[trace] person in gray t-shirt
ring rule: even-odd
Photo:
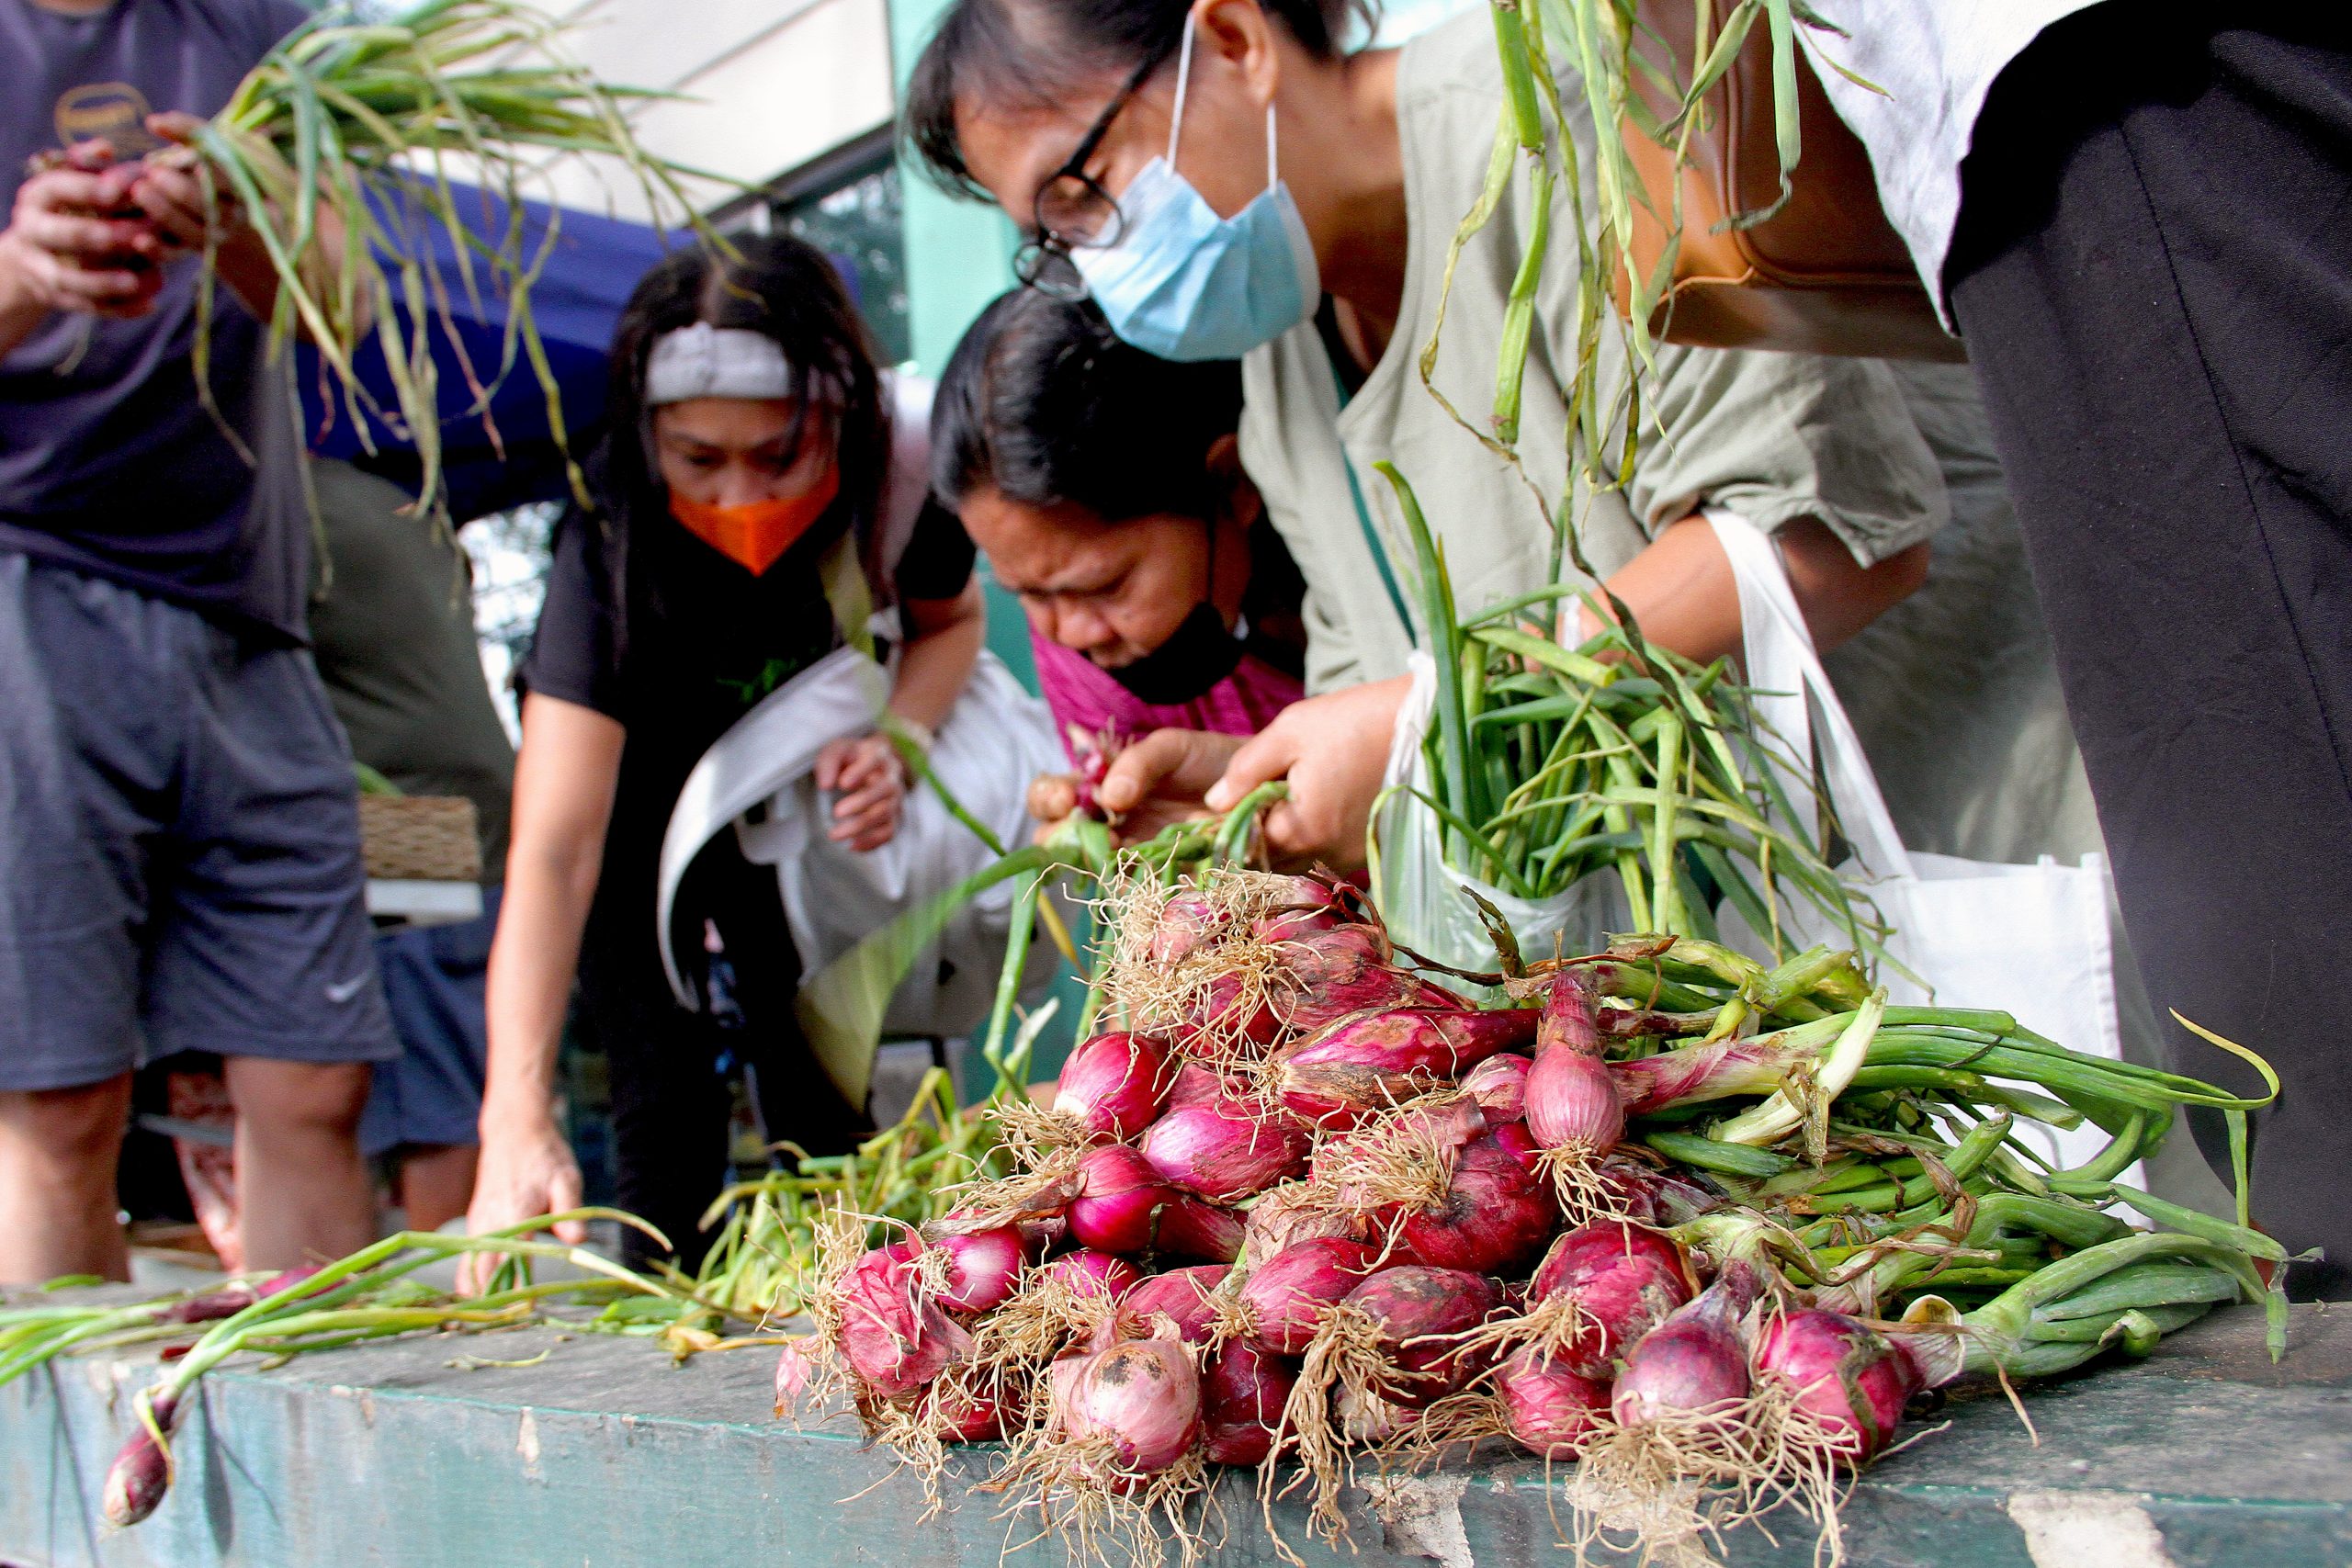
[[[194,172],[141,158],[223,106],[243,74],[309,14],[290,0],[0,0],[0,199],[10,210],[0,242],[0,1285],[74,1272],[128,1276],[113,1181],[135,1064],[185,1051],[220,1055],[235,1104],[243,1263],[271,1269],[355,1250],[374,1235],[374,1197],[355,1136],[372,1062],[393,1050],[364,911],[352,761],[303,641],[304,524],[283,382],[263,353],[275,276],[251,227],[228,220],[212,238],[222,288],[209,320],[210,384],[225,432],[197,393],[197,262],[208,220]]]

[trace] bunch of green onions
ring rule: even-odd
[[[1781,912],[1796,901],[1826,917],[1859,948],[1875,954],[1886,935],[1873,910],[1828,864],[1811,823],[1817,802],[1791,800],[1776,780],[1788,770],[1723,660],[1702,667],[1645,640],[1631,621],[1595,612],[1603,630],[1574,649],[1556,641],[1553,626],[1591,597],[1559,582],[1464,617],[1455,606],[1443,555],[1406,479],[1385,463],[1418,553],[1417,599],[1435,667],[1435,706],[1426,744],[1431,788],[1415,795],[1440,821],[1446,864],[1524,900],[1555,897],[1589,874],[1613,873],[1622,882],[1634,928],[1713,941],[1717,899],[1728,902],[1782,957]]]
[[[560,1305],[603,1305],[621,1297],[648,1297],[673,1315],[694,1305],[691,1293],[623,1268],[583,1247],[535,1238],[534,1234],[566,1221],[610,1220],[659,1235],[632,1215],[590,1207],[473,1237],[402,1232],[318,1268],[131,1304],[55,1299],[0,1313],[0,1384],[23,1376],[64,1352],[94,1353],[196,1335],[133,1401],[135,1427],[107,1474],[103,1505],[109,1523],[125,1527],[145,1518],[162,1501],[173,1479],[172,1434],[193,1404],[190,1396],[201,1378],[234,1356],[255,1352],[276,1360],[418,1332],[472,1332],[526,1325]],[[423,1267],[471,1254],[503,1258],[485,1292],[462,1298],[432,1289],[413,1277]],[[567,1263],[580,1277],[540,1282],[530,1278],[533,1258]]]
[[[1796,1283],[1844,1291],[1852,1307],[1894,1315],[1930,1295],[1967,1311],[1964,1339],[1972,1363],[2032,1375],[2065,1370],[2119,1339],[2137,1350],[2220,1301],[2264,1301],[2269,1312],[2274,1353],[2284,1345],[2283,1247],[2251,1226],[2245,1209],[2245,1111],[2262,1103],[2184,1075],[2069,1050],[1994,1010],[1883,1006],[1849,954],[1814,948],[1771,968],[1708,942],[1654,937],[1621,939],[1607,954],[1575,962],[1632,1032],[1613,1068],[1628,1115],[1625,1139],[1715,1182],[1734,1201],[1718,1224],[1753,1224]],[[2157,1147],[2182,1105],[2218,1110],[2230,1125],[2241,1199],[2233,1221],[2176,1206],[2117,1179]],[[2064,1129],[2093,1123],[2109,1135],[2104,1150],[2082,1166],[2058,1169],[2012,1131],[2022,1121]],[[2275,1096],[2278,1079],[2255,1054],[2199,1030],[2213,1044],[2256,1066]],[[2120,1208],[2163,1228],[2137,1232],[2114,1214]]]
[[[641,151],[620,111],[622,102],[660,95],[603,84],[563,52],[560,25],[514,0],[427,0],[388,22],[362,22],[346,12],[324,12],[273,49],[192,141],[210,203],[232,196],[256,230],[278,276],[270,342],[278,349],[298,331],[311,342],[343,389],[346,409],[366,441],[371,413],[403,430],[422,458],[425,496],[438,487],[440,412],[431,332],[437,321],[469,384],[471,414],[484,415],[501,380],[526,361],[545,391],[551,430],[560,444],[566,434],[555,384],[530,309],[531,289],[559,232],[553,208],[543,231],[527,234],[524,196],[534,152],[616,159],[639,184],[655,212],[693,214],[676,182],[681,170]],[[485,287],[503,300],[506,325],[498,365],[474,367],[454,328],[451,300],[423,242],[433,226],[450,236],[462,285],[478,308]],[[453,164],[503,203],[503,232],[467,222],[449,175]],[[396,392],[397,413],[374,407],[359,383],[354,358],[372,333]],[[206,257],[195,355],[199,387],[206,398],[212,257]]]

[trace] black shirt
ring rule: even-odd
[[[193,368],[198,261],[176,260],[151,313],[128,321],[56,311],[0,362],[0,547],[106,577],[277,639],[301,639],[306,527],[286,376],[266,365],[265,330],[223,287],[216,290],[210,320],[209,383],[221,415],[260,461],[258,472],[198,399]],[[127,156],[153,144],[141,124],[146,112],[217,113],[245,73],[309,13],[291,0],[123,0],[90,17],[67,17],[19,0],[0,0],[0,209],[14,200],[30,154],[102,135]]]
[[[650,936],[661,841],[683,784],[703,753],[755,704],[841,645],[818,567],[842,525],[830,515],[756,578],[662,513],[629,529],[628,601],[616,592],[604,524],[576,507],[558,525],[543,609],[533,643],[515,674],[519,687],[604,713],[628,729],[597,905],[623,909]],[[970,581],[974,547],[950,513],[926,503],[894,575],[899,599],[954,599]]]

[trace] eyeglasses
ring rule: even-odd
[[[1056,299],[1074,301],[1087,297],[1087,286],[1070,255],[1078,248],[1105,248],[1118,243],[1125,220],[1116,201],[1086,169],[1116,118],[1145,83],[1176,49],[1179,40],[1170,39],[1148,53],[1103,109],[1069,160],[1038,189],[1033,210],[1035,236],[1013,255],[1013,272],[1020,282]]]

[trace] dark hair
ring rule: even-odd
[[[870,537],[888,466],[891,432],[866,331],[831,259],[797,238],[777,234],[735,237],[731,256],[697,244],[673,253],[641,277],[620,315],[610,355],[605,431],[589,461],[592,490],[598,503],[616,603],[622,610],[616,641],[625,646],[628,612],[659,599],[659,585],[633,581],[628,567],[630,529],[635,521],[665,515],[668,495],[649,450],[644,378],[653,344],[667,333],[699,322],[758,332],[778,343],[794,375],[792,395],[801,405],[788,446],[794,452],[808,434],[812,389],[834,408],[833,433],[842,489],[826,523],[811,532],[811,542],[830,542],[843,525]]]
[[[1168,511],[1211,521],[1227,497],[1204,462],[1213,443],[1238,429],[1242,401],[1239,367],[1233,361],[1179,363],[1161,360],[1118,340],[1091,301],[1064,301],[1032,289],[1016,289],[994,299],[967,331],[949,360],[934,396],[931,451],[933,490],[942,503],[955,510],[975,490],[988,485],[1018,503],[1042,507],[1068,502],[1084,507],[1110,523]]]
[[[1052,90],[1091,75],[1124,76],[1154,53],[1171,58],[1193,0],[955,0],[919,57],[910,78],[899,133],[924,172],[949,191],[990,199],[966,165],[956,128],[956,99],[966,92],[1043,106],[1058,102]],[[1336,59],[1348,45],[1353,26],[1369,34],[1377,18],[1377,0],[1260,0],[1261,7],[1317,59]]]

